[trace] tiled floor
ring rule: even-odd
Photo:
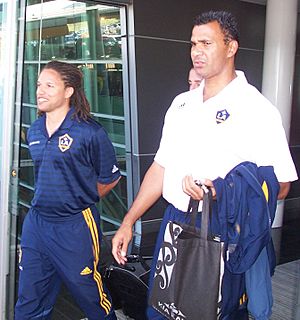
[[[271,320],[300,320],[300,259],[278,265],[276,268],[275,273],[272,279],[273,296],[274,300],[272,312]]]
[[[300,259],[300,214],[298,218],[289,218],[289,212],[286,212],[285,219],[282,229],[281,243],[280,254],[279,264],[285,263],[299,259]]]

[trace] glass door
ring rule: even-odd
[[[94,1],[77,1],[59,0],[47,1],[27,0],[24,36],[20,35],[24,49],[24,55],[22,63],[18,70],[18,74],[22,76],[20,83],[20,107],[16,106],[20,111],[20,120],[16,119],[15,142],[18,151],[14,156],[15,172],[18,176],[13,193],[14,197],[11,202],[15,207],[15,217],[12,222],[11,241],[13,252],[10,263],[11,276],[9,280],[10,314],[11,320],[18,279],[17,270],[17,250],[20,242],[22,225],[24,218],[28,211],[34,190],[33,164],[29,154],[26,138],[27,131],[37,117],[36,94],[35,96],[37,77],[42,67],[50,60],[56,59],[74,64],[83,72],[85,93],[90,103],[93,117],[105,127],[115,148],[122,175],[120,182],[98,205],[102,220],[102,231],[107,232],[115,232],[127,210],[128,189],[127,168],[130,168],[130,157],[126,157],[125,128],[128,124],[125,120],[125,106],[123,86],[123,79],[128,78],[123,74],[126,36],[125,15],[121,12],[127,8],[113,5],[107,5]],[[64,319],[65,314],[70,319],[79,319],[82,315],[67,292],[63,290],[60,296],[52,319]]]

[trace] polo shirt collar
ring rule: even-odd
[[[73,116],[75,112],[75,108],[73,107],[71,107],[62,123],[58,129],[57,131],[62,130],[62,129],[65,130],[71,128],[75,120]],[[41,125],[40,129],[42,130],[45,136],[49,136],[48,135],[46,128],[46,113],[44,113],[41,117]]]
[[[243,71],[237,70],[235,70],[235,71],[237,75],[238,76],[229,83],[218,93],[217,94],[206,101],[204,102],[211,101],[212,101],[221,97],[227,96],[230,97],[230,95],[234,94],[235,96],[236,92],[239,92],[238,86],[243,86],[248,83],[248,82],[245,75]],[[205,84],[205,79],[204,79],[198,88],[194,89],[201,93],[201,98],[203,102],[203,92]]]
[[[64,120],[58,130],[63,129],[68,129],[73,125],[74,121],[74,117],[72,117],[75,113],[75,108],[73,107],[71,107],[66,116]]]

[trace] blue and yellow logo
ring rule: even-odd
[[[228,119],[230,115],[226,109],[222,109],[224,110],[217,111],[216,118],[217,125],[218,124],[225,122]]]
[[[59,141],[58,146],[61,151],[64,152],[69,149],[70,149],[71,146],[73,141],[73,137],[72,139],[68,134],[64,134],[63,136],[59,137]]]

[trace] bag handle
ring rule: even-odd
[[[209,219],[212,215],[212,189],[204,185],[200,185],[200,189],[201,187],[203,191],[203,204],[202,209],[201,222],[200,237],[203,239],[207,240],[208,236],[208,231]],[[199,200],[195,200],[191,196],[190,199],[187,211],[191,213],[191,225],[195,227],[196,223],[196,219],[198,212]]]
[[[208,238],[208,233],[209,217],[213,216],[212,215],[212,192],[211,188],[207,188],[206,185],[204,189],[202,185],[203,193],[204,191],[203,198],[203,204],[202,211],[201,222],[200,237],[203,239],[207,240]]]

